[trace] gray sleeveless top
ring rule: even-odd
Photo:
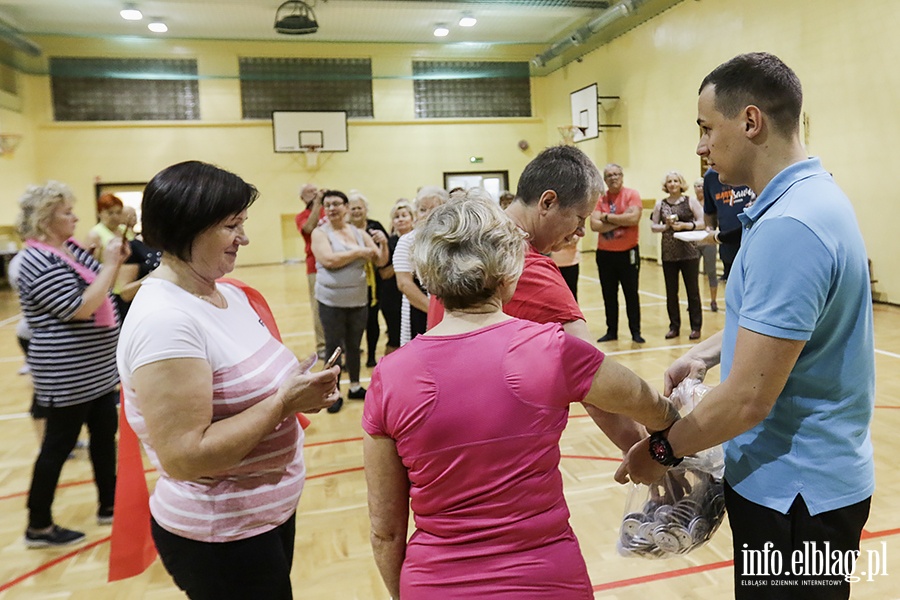
[[[364,259],[358,259],[338,269],[327,269],[316,259],[316,266],[317,272],[315,290],[315,296],[316,300],[327,306],[342,308],[355,308],[367,305],[367,286]],[[320,226],[327,235],[333,251],[338,252],[346,251],[354,248],[344,244],[334,231],[330,223],[325,223]],[[354,233],[359,246],[365,246],[361,231],[351,225],[347,225]]]

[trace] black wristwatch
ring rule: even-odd
[[[652,458],[656,461],[665,466],[670,467],[676,466],[682,462],[684,458],[675,457],[671,446],[666,437],[669,429],[656,432],[650,435],[649,440],[649,451]]]

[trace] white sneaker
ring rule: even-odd
[[[22,375],[29,374],[30,372],[30,367],[26,362],[17,372],[18,375]]]

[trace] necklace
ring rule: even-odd
[[[191,294],[200,299],[209,303],[218,308],[225,308],[226,303],[224,297],[218,289],[217,287],[211,294],[205,295],[200,294],[191,292],[193,293]]]

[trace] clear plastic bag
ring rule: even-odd
[[[724,454],[720,445],[684,459],[681,464],[668,470],[660,481],[652,485],[632,484],[627,500],[616,547],[621,555],[649,558],[664,558],[687,553],[706,543],[721,524],[725,513],[723,484]],[[670,399],[683,415],[691,411],[710,388],[696,380],[684,380],[673,392]]]

